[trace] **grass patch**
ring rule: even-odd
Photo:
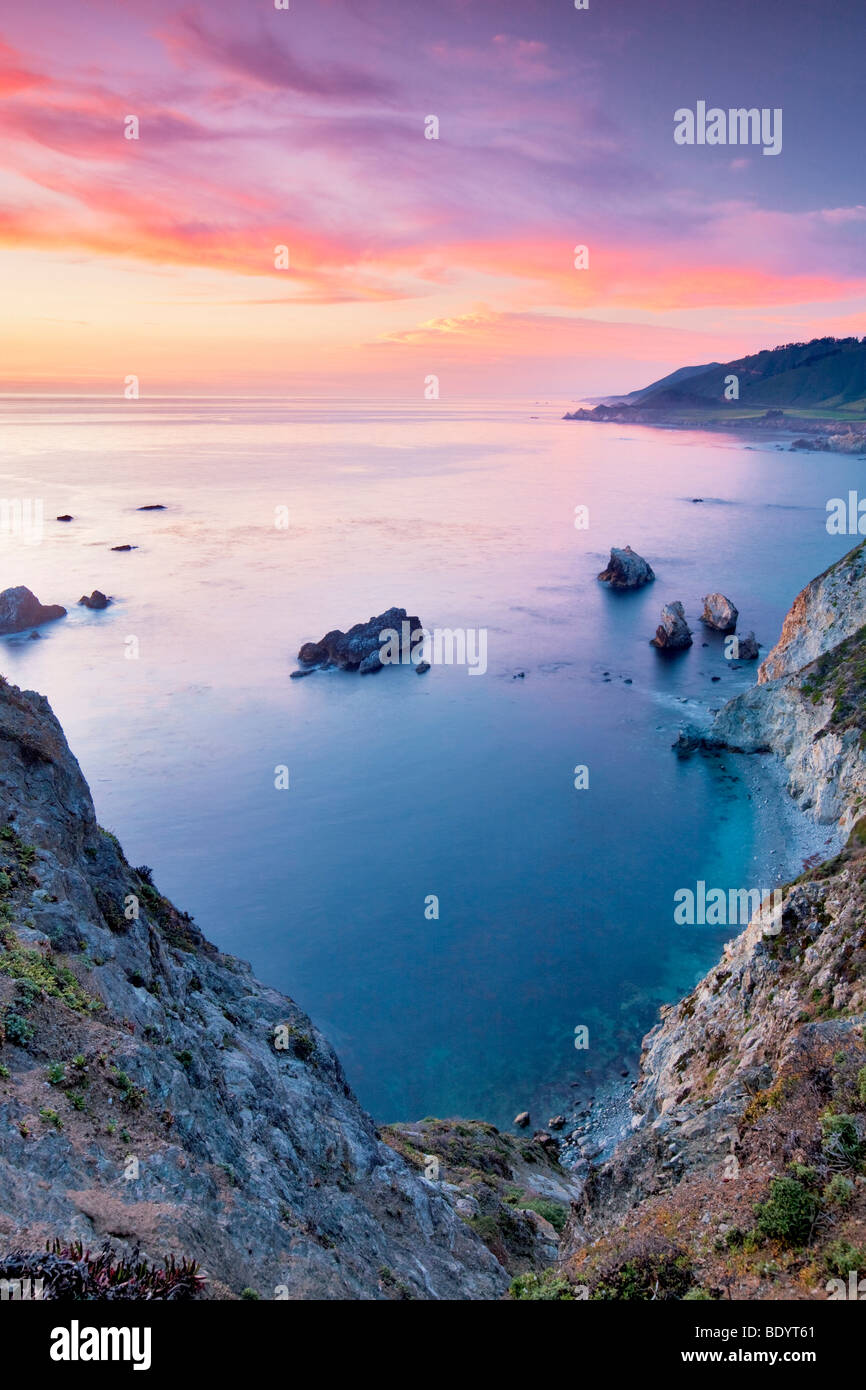
[[[83,1014],[91,1013],[103,1007],[101,1002],[87,994],[69,968],[58,964],[49,956],[32,949],[23,948],[14,933],[8,933],[6,946],[0,953],[0,971],[18,981],[26,981],[43,995],[58,999],[76,1012]]]
[[[537,1273],[528,1272],[513,1279],[509,1291],[510,1298],[516,1300],[575,1301],[575,1289],[566,1278],[557,1274],[554,1269],[550,1268]]]
[[[539,1197],[526,1201],[519,1201],[517,1205],[520,1209],[533,1211],[551,1224],[560,1235],[563,1230],[568,1218],[568,1209],[560,1202]]]

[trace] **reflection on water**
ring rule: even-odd
[[[295,996],[334,1042],[361,1097],[379,1120],[460,1113],[507,1123],[518,1109],[560,1110],[577,1082],[619,1071],[663,1000],[675,998],[713,961],[727,932],[673,925],[673,892],[698,880],[742,887],[786,868],[783,828],[733,761],[678,761],[669,750],[685,712],[720,703],[753,680],[754,670],[725,663],[721,640],[696,623],[703,593],[728,592],[765,646],[774,640],[793,594],[848,546],[825,531],[825,498],[846,493],[854,462],[744,446],[730,437],[563,423],[561,407],[485,405],[418,410],[359,402],[137,401],[2,401],[3,496],[44,499],[45,539],[35,546],[2,536],[3,586],[20,583],[71,611],[38,641],[3,640],[6,677],[48,695],[92,786],[99,817],[218,945],[250,959],[259,975]],[[300,642],[401,604],[428,626],[487,630],[488,670],[482,679],[457,666],[387,669],[371,679],[334,673],[289,681]],[[633,595],[613,595],[595,582],[611,544],[630,544],[653,564],[657,583]],[[696,635],[692,651],[666,662],[649,644],[663,602],[682,599]],[[102,614],[76,606],[95,587],[116,598]],[[575,1026],[590,1028],[589,1051],[574,1050]],[[274,768],[290,767],[290,790],[275,789]],[[574,529],[575,507],[589,507],[589,530]],[[575,766],[589,768],[589,789],[574,789]],[[439,919],[424,917],[429,895],[439,898]],[[289,528],[275,526],[277,508],[288,508]]]

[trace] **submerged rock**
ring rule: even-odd
[[[305,642],[298,651],[298,659],[304,666],[333,667],[367,674],[380,669],[383,664],[397,664],[396,660],[383,662],[379,650],[390,640],[386,634],[395,634],[392,647],[393,656],[399,655],[403,664],[409,662],[413,644],[412,635],[421,631],[421,623],[417,616],[408,615],[405,609],[395,607],[354,626],[347,631],[332,630],[317,642]]]
[[[0,595],[0,635],[14,633],[67,615],[67,610],[59,605],[43,605],[29,589],[24,586],[17,586],[3,591]]]
[[[661,624],[657,627],[655,637],[651,640],[652,644],[661,649],[670,650],[684,650],[692,645],[691,631],[687,624],[682,603],[676,600],[674,603],[664,605],[661,611]]]
[[[703,597],[704,609],[700,619],[702,623],[719,632],[727,634],[735,631],[738,618],[738,610],[730,599],[717,591]]]
[[[530,1113],[527,1111],[517,1113],[513,1122],[516,1127],[523,1128],[529,1127],[530,1119]]]
[[[597,576],[599,581],[607,584],[616,589],[635,589],[655,580],[655,574],[647,562],[627,545],[624,549],[611,548],[610,559],[607,568]]]
[[[688,727],[680,730],[676,740],[672,747],[676,752],[678,757],[685,758],[689,756],[701,746],[703,741],[701,734],[693,728]]]
[[[79,606],[84,606],[90,609],[98,610],[105,609],[112,601],[101,591],[95,589],[89,597],[85,595],[80,598],[78,602]]]

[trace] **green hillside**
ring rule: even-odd
[[[795,412],[817,411],[853,417],[866,415],[866,338],[835,339],[830,337],[768,349],[722,365],[713,364],[705,368],[682,369],[629,396],[628,403],[667,410],[715,408],[725,399],[725,378],[735,374],[739,383],[739,405],[741,409],[778,408]]]

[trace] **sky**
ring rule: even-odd
[[[862,74],[866,12],[861,0],[593,0],[579,11],[570,0],[345,0],[193,0],[49,0],[17,8],[5,0],[0,31],[0,390],[120,392],[134,374],[142,394],[303,394],[423,399],[428,377],[438,378],[439,399],[585,397],[639,387],[675,368],[820,335],[866,333],[866,208]],[[765,156],[760,145],[677,145],[674,112],[706,106],[782,109],[780,154]]]

